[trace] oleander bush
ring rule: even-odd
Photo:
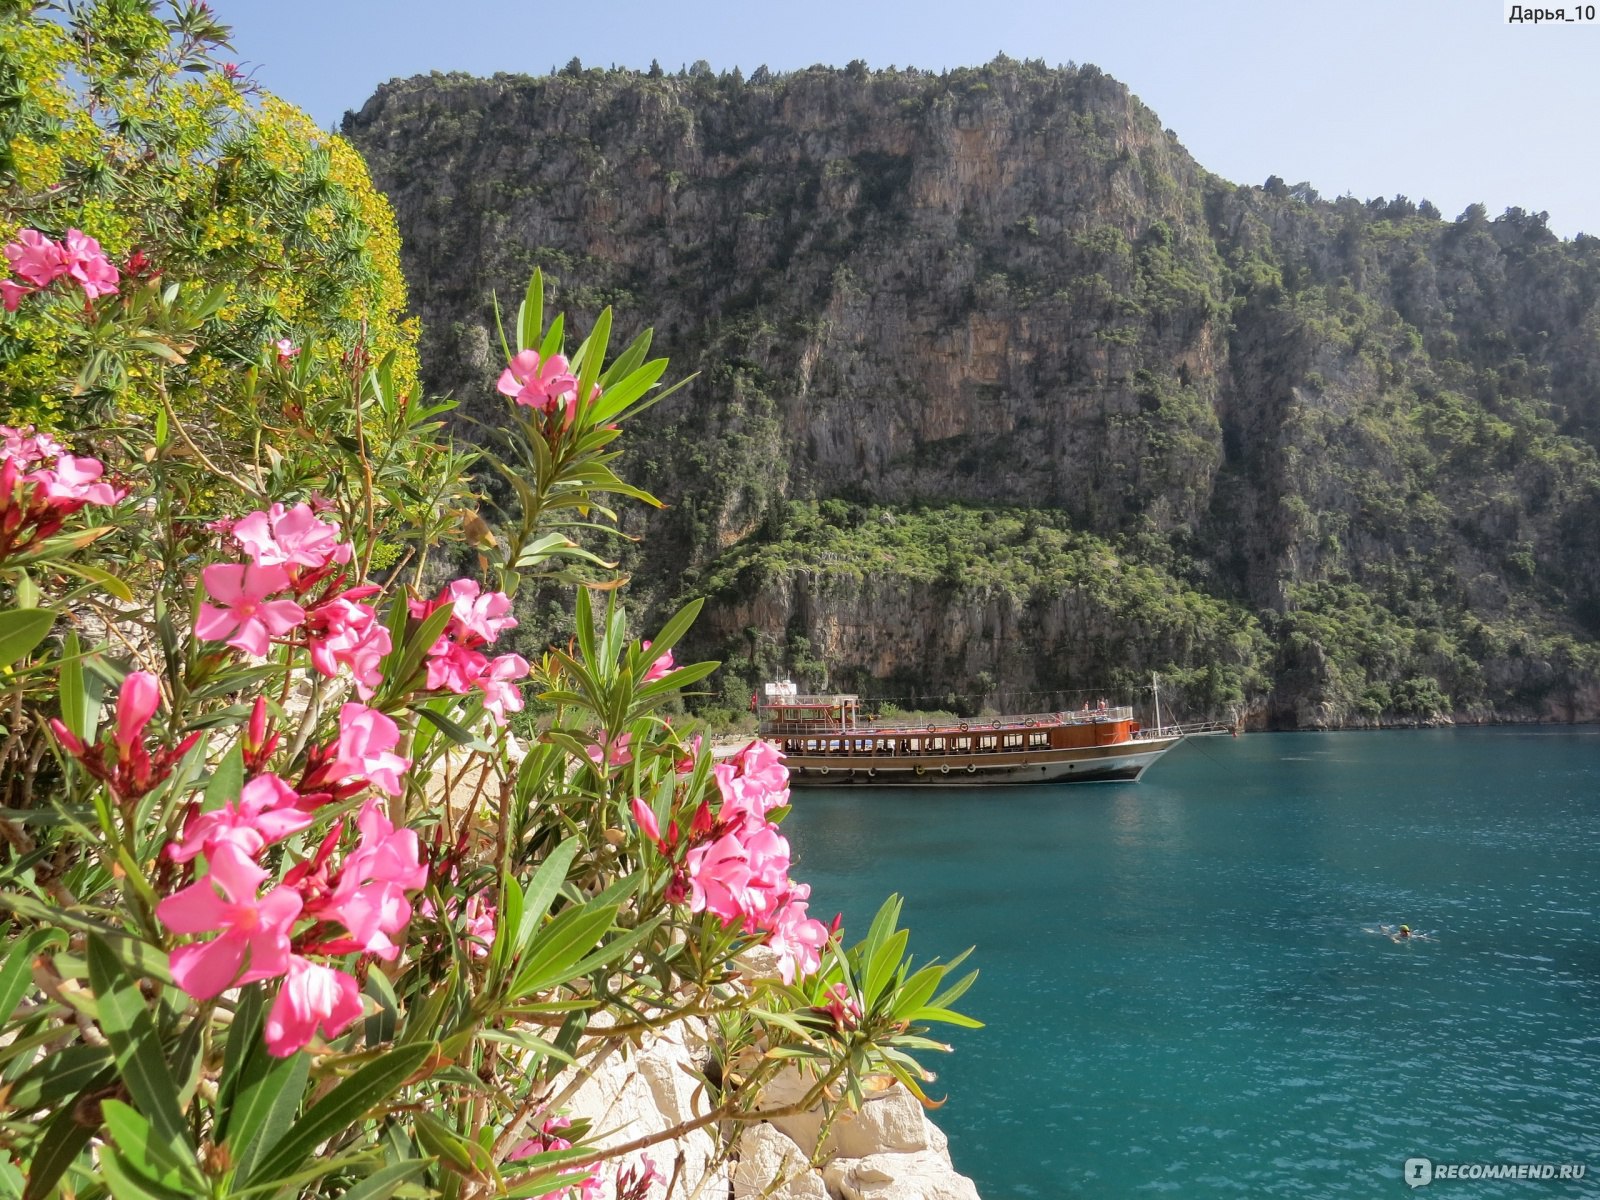
[[[883,1075],[923,1095],[929,1022],[973,1023],[949,1007],[971,982],[946,963],[914,964],[892,899],[859,939],[812,917],[779,825],[788,807],[787,772],[761,742],[721,760],[673,727],[662,708],[716,667],[672,657],[699,606],[692,603],[644,640],[632,636],[604,544],[619,504],[654,502],[614,473],[618,442],[638,414],[670,393],[647,333],[613,353],[608,311],[579,339],[546,312],[538,273],[504,333],[506,418],[493,446],[465,454],[442,434],[447,405],[415,396],[409,335],[378,288],[393,227],[354,166],[294,116],[218,62],[226,34],[203,5],[106,0],[62,12],[5,4],[0,63],[13,102],[0,111],[5,311],[0,323],[0,903],[0,1193],[28,1197],[662,1197],[671,1184],[651,1147],[703,1127],[731,1145],[776,1076],[800,1070],[810,1089],[796,1104],[837,1113]],[[563,1101],[597,1064],[687,1022],[708,1042],[701,1117],[661,1132],[610,1145]],[[515,624],[510,597],[530,582],[570,589],[571,639],[529,660],[495,645]],[[511,507],[487,534],[468,472],[474,464],[503,478]],[[427,582],[463,540],[479,547],[479,576]],[[293,224],[301,217],[352,254],[324,256]],[[183,187],[208,179],[219,205],[183,207]],[[191,112],[209,103],[229,117],[185,134]],[[296,218],[290,200],[310,189],[322,205]],[[743,968],[756,946],[774,963],[768,973]]]

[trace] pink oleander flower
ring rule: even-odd
[[[451,640],[447,634],[430,651],[427,663],[427,686],[429,690],[443,690],[463,696],[473,689],[489,667],[489,661],[486,655]]]
[[[789,783],[789,771],[783,764],[783,754],[773,743],[759,739],[754,741],[735,757],[742,776],[771,791],[786,791]]]
[[[255,864],[235,845],[223,842],[208,857],[210,874],[161,901],[156,908],[159,919],[175,932],[185,934],[217,932],[221,935],[206,942],[181,946],[171,953],[169,965],[174,982],[188,995],[203,1002],[232,987],[281,975],[290,967],[290,927],[301,912],[301,899],[291,888],[274,887],[263,897],[256,893],[269,874]]]
[[[615,1200],[648,1200],[652,1194],[652,1185],[658,1183],[664,1185],[668,1182],[657,1169],[652,1159],[641,1152],[636,1158],[616,1167],[614,1191]]]
[[[605,738],[601,741],[590,745],[587,749],[588,756],[595,765],[621,766],[632,762],[632,755],[629,749],[632,733],[624,732],[613,738]]]
[[[119,761],[128,761],[136,750],[142,754],[145,729],[161,704],[159,682],[153,674],[142,671],[133,671],[125,678],[117,701],[115,742]]]
[[[303,623],[306,614],[298,603],[288,599],[268,599],[290,585],[287,569],[280,565],[213,564],[202,571],[202,582],[206,591],[217,603],[202,602],[194,633],[203,640],[221,641],[257,658],[266,657],[272,636],[282,636]]]
[[[496,933],[497,909],[475,893],[463,905],[456,895],[447,896],[446,907],[449,923],[459,923],[470,955],[476,958],[486,957],[492,947]],[[438,910],[430,899],[424,897],[417,905],[417,911],[424,917],[431,920],[440,920]],[[453,871],[450,877],[453,881],[455,877]]]
[[[748,853],[742,841],[731,832],[713,841],[689,849],[685,862],[690,886],[690,907],[693,912],[708,911],[728,923],[743,920],[750,908],[751,873]]]
[[[332,562],[346,563],[353,553],[350,544],[339,542],[340,528],[337,523],[320,521],[309,504],[303,502],[286,511],[281,503],[273,502],[267,511],[253,512],[233,523],[232,535],[257,566],[285,565],[317,570]]]
[[[37,288],[19,284],[11,279],[0,280],[0,300],[6,312],[16,312],[22,300],[35,292]]]
[[[374,798],[366,803],[356,820],[362,839],[340,868],[336,885],[310,915],[342,924],[351,936],[328,944],[328,951],[338,953],[359,950],[392,962],[401,948],[389,936],[403,931],[413,912],[405,892],[419,890],[426,885],[427,869],[421,862],[417,834],[409,828],[396,830]]]
[[[546,1121],[540,1133],[517,1144],[507,1156],[507,1162],[515,1162],[538,1154],[569,1149],[573,1144],[557,1132],[570,1127],[571,1121],[564,1117],[555,1117]],[[602,1200],[603,1188],[601,1182],[600,1169],[597,1165],[578,1183],[555,1193],[546,1193],[535,1200]],[[643,1200],[643,1197],[630,1196],[623,1200]]]
[[[847,1032],[858,1028],[863,1014],[860,1003],[851,994],[847,985],[841,981],[832,985],[827,991],[828,1001],[823,1007],[831,1016],[837,1029],[842,1032]]]
[[[484,694],[483,706],[499,726],[505,726],[507,711],[515,712],[523,710],[524,704],[520,689],[513,683],[529,675],[530,667],[526,660],[514,653],[497,657],[490,662],[474,683]]]
[[[675,663],[671,650],[667,650],[651,665],[641,680],[641,684],[648,684],[665,676],[674,669]],[[651,644],[649,641],[643,641],[642,648],[648,650]]]
[[[103,735],[95,746],[85,746],[60,719],[50,718],[49,724],[57,739],[94,777],[105,782],[118,797],[125,801],[141,798],[167,778],[177,764],[202,735],[200,731],[192,732],[173,748],[158,748],[153,755],[144,744],[144,734],[160,703],[159,686],[155,676],[135,670],[126,678],[118,698],[114,732]]]
[[[341,666],[348,667],[355,682],[357,694],[363,701],[371,698],[382,679],[380,664],[393,648],[390,633],[371,607],[338,595],[307,612],[306,625],[310,655],[314,668],[327,677],[336,677]]]
[[[15,240],[4,247],[4,253],[14,272],[34,288],[43,288],[69,271],[69,264],[63,247],[33,228],[20,231]]]
[[[548,414],[567,404],[569,408],[576,395],[577,379],[570,371],[568,359],[556,353],[542,361],[537,351],[525,350],[515,356],[498,380],[497,391],[512,398],[516,404],[536,408]]]
[[[680,774],[686,774],[694,770],[702,742],[701,734],[696,734],[691,737],[686,748],[687,752],[685,756],[675,761],[674,766],[675,771]]]
[[[288,338],[282,338],[273,343],[278,363],[281,367],[288,368],[300,352],[300,348]]]
[[[104,470],[103,464],[91,457],[76,457],[61,454],[52,468],[35,472],[27,477],[41,486],[44,496],[53,501],[74,501],[108,506],[119,502],[127,493],[126,488],[117,488],[100,480]]]
[[[630,803],[633,815],[641,830],[651,841],[660,845],[662,840],[658,821],[651,806],[641,797],[634,797]]]
[[[782,754],[765,741],[757,740],[727,762],[717,764],[712,770],[722,798],[720,818],[724,824],[742,820],[757,826],[764,824],[768,813],[789,803],[788,772],[782,763]]]
[[[335,1037],[362,1015],[363,1007],[357,980],[345,972],[316,963],[294,954],[288,963],[286,976],[264,1023],[264,1039],[269,1053],[277,1057],[287,1057],[306,1047],[319,1032],[326,1040]]]
[[[829,929],[823,923],[807,915],[810,886],[796,883],[792,888],[786,900],[770,918],[768,944],[777,954],[780,975],[786,984],[793,984],[796,979],[810,976],[820,968],[822,948],[828,943]],[[861,1012],[857,1006],[855,1015],[858,1020]]]
[[[340,710],[338,721],[340,731],[336,746],[336,757],[328,775],[335,780],[363,779],[392,796],[399,796],[405,788],[400,776],[411,766],[410,760],[392,752],[400,739],[399,729],[392,718],[358,703],[345,703]]]
[[[104,253],[98,241],[76,229],[69,228],[62,251],[66,266],[66,273],[83,287],[86,299],[91,301],[102,295],[114,294],[118,291],[119,273]]]
[[[63,447],[48,434],[36,431],[32,425],[22,429],[0,425],[0,457],[13,461],[19,470],[25,471],[36,463],[57,458],[65,452]]]
[[[497,922],[497,909],[475,894],[467,899],[462,912],[462,920],[468,943],[469,954],[477,959],[487,957],[495,941]]]
[[[169,844],[166,855],[174,862],[187,862],[203,852],[210,858],[221,845],[230,845],[247,857],[254,858],[264,847],[309,827],[313,821],[313,815],[299,807],[300,795],[274,774],[264,773],[245,783],[237,801],[228,801],[220,808],[197,814],[186,823],[180,841]]]
[[[393,883],[405,891],[421,890],[427,883],[427,868],[421,863],[419,843],[416,832],[408,828],[396,829],[387,816],[382,805],[375,799],[369,799],[357,816],[357,826],[362,838],[357,848],[346,861],[343,873],[353,872],[374,880]]]
[[[457,579],[448,584],[441,593],[440,599],[449,601],[453,608],[453,620],[448,629],[458,634],[464,630],[487,643],[495,642],[500,632],[517,626],[517,620],[509,614],[512,606],[510,598],[502,592],[482,592],[479,583],[469,579]]]
[[[755,828],[766,822],[766,814],[773,809],[788,803],[788,792],[771,792],[758,785],[754,780],[740,776],[736,765],[729,763],[718,763],[712,769],[722,800],[718,818],[725,824],[749,823]]]

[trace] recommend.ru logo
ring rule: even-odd
[[[1524,1163],[1435,1163],[1424,1156],[1406,1159],[1403,1166],[1403,1177],[1407,1185],[1413,1188],[1424,1186],[1439,1180],[1582,1180],[1586,1173],[1586,1164]]]

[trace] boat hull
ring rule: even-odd
[[[1150,737],[1104,746],[1065,750],[1046,750],[1008,755],[822,755],[790,752],[785,755],[792,786],[865,787],[962,787],[1006,785],[1035,786],[1046,784],[1137,781],[1147,768],[1180,741],[1182,737]]]

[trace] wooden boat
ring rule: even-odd
[[[977,786],[1138,780],[1147,768],[1186,737],[1199,733],[1224,732],[1228,727],[1215,723],[1178,725],[1162,724],[1157,692],[1154,729],[1142,728],[1131,707],[1100,704],[1077,711],[1036,713],[919,724],[863,718],[859,696],[848,694],[800,694],[794,683],[768,683],[756,699],[760,735],[783,751],[793,785],[862,786]]]

